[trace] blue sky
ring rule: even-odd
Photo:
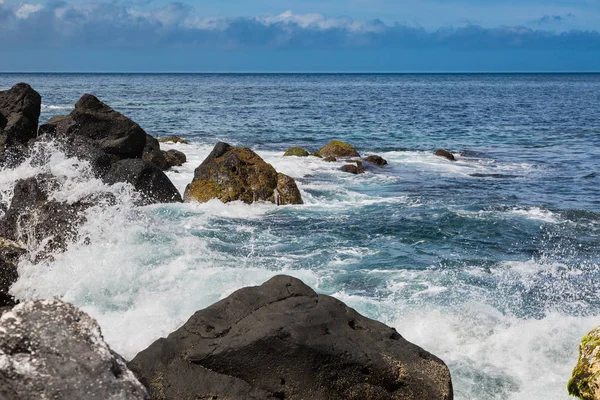
[[[222,72],[265,71],[438,72],[451,71],[600,71],[600,0],[415,0],[411,1],[399,0],[269,0],[249,2],[237,0],[172,2],[163,0],[103,1],[78,0],[26,1],[0,0],[0,71],[211,71]]]

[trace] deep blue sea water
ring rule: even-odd
[[[0,90],[25,80],[43,95],[43,122],[54,115],[68,113],[82,93],[91,92],[156,136],[178,135],[189,139],[190,145],[167,145],[186,152],[189,162],[168,174],[181,191],[218,140],[251,147],[278,170],[296,178],[306,205],[287,206],[208,203],[133,207],[129,187],[108,188],[90,177],[85,165],[56,152],[43,167],[26,163],[11,171],[0,171],[1,201],[8,202],[15,180],[47,170],[66,175],[69,181],[55,197],[69,201],[97,190],[118,191],[124,201],[116,206],[92,210],[82,231],[82,240],[40,267],[23,262],[13,292],[22,298],[59,296],[84,308],[99,320],[108,343],[127,358],[183,323],[191,314],[243,286],[261,283],[278,272],[298,276],[318,291],[338,297],[362,313],[396,327],[402,335],[442,358],[451,367],[456,399],[567,399],[566,385],[576,361],[579,339],[600,321],[600,76],[596,74],[332,75],[283,75],[0,74]],[[315,158],[282,157],[285,148],[296,144],[315,151],[333,138],[352,143],[362,155],[380,154],[390,165],[357,176],[341,173],[339,163],[327,163]],[[440,146],[458,154],[456,163],[432,155]]]

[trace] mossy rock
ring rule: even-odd
[[[188,144],[188,142],[184,139],[180,137],[176,136],[168,136],[170,137],[160,138],[156,139],[160,142],[167,143],[175,143]]]
[[[316,151],[311,153],[310,152],[310,156],[319,157],[317,158],[322,158],[322,156],[318,153],[320,152]]]
[[[568,383],[567,389],[570,395],[586,400],[596,400],[600,399],[600,327],[597,327],[587,334],[582,340],[579,349],[579,357],[578,362],[573,370],[572,377]]]
[[[325,146],[319,150],[320,156],[324,158],[332,157],[339,158],[345,158],[360,157],[359,153],[358,153],[354,147],[347,143],[339,140],[332,140]]]
[[[309,152],[301,147],[297,146],[296,146],[289,148],[284,154],[284,156],[290,156],[305,157],[309,156]]]
[[[278,173],[278,181],[276,191],[275,202],[277,205],[294,204],[304,204],[299,190],[293,178],[290,177],[282,173]]]
[[[302,200],[298,192],[296,197],[290,182],[278,175],[274,168],[254,152],[246,147],[234,147],[220,141],[215,147],[211,153],[195,171],[193,181],[187,186],[184,196],[185,201],[195,201],[206,202],[216,197],[225,203],[239,200],[249,204],[258,201],[264,201],[281,204],[302,204]],[[295,186],[292,178],[287,177],[292,181]]]

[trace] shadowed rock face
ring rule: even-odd
[[[431,354],[406,340],[392,328],[363,316],[332,297],[317,294],[299,280],[288,276],[276,276],[261,286],[243,288],[221,301],[194,314],[182,327],[138,354],[128,365],[149,391],[153,399],[201,399],[205,398],[244,399],[312,399],[317,400],[356,399],[384,400],[401,399],[452,399],[453,395],[449,371],[443,362]]]
[[[279,204],[301,204],[302,200],[298,191],[297,195],[281,195],[276,193],[280,180],[275,169],[249,148],[243,147],[234,147],[220,141],[209,155],[195,171],[194,179],[186,188],[184,197],[186,201],[197,201],[204,202],[217,198],[226,203],[232,201],[240,200],[246,203],[251,203],[257,201],[266,201]],[[282,181],[287,191],[294,190],[289,183]]]
[[[106,105],[93,95],[85,94],[76,104],[74,110],[68,115],[54,117],[44,125],[40,126],[39,135],[43,136],[60,138],[75,147],[82,143],[96,147],[106,153],[119,159],[132,158],[141,158],[146,144],[146,134],[140,126],[128,118]],[[79,154],[85,157],[85,150]]]
[[[182,202],[181,196],[173,184],[163,172],[153,163],[139,159],[128,159],[119,161],[113,164],[104,179],[108,184],[114,184],[120,182],[129,182],[138,191],[142,194],[143,198],[142,204]]]
[[[18,158],[23,155],[27,142],[37,136],[38,123],[41,110],[41,96],[27,84],[23,83],[19,83],[10,89],[5,91],[0,91],[0,156],[5,157],[5,151],[12,150]],[[6,160],[0,159],[0,164]]]
[[[103,340],[98,324],[93,319],[70,304],[55,300],[46,300],[22,303],[3,313],[0,318],[0,399],[38,400],[43,399],[79,400],[142,400],[148,398],[146,390],[128,369],[123,359],[111,350]]]
[[[143,151],[142,160],[151,162],[157,166],[162,170],[167,170],[170,166],[167,160],[165,152],[160,149],[160,145],[158,140],[150,135],[146,135],[146,143]]]
[[[8,293],[11,285],[18,279],[17,267],[19,258],[27,251],[15,242],[0,237],[0,307],[11,306],[16,305],[16,300]]]

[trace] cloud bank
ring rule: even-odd
[[[485,27],[474,25],[440,28],[433,31],[405,24],[386,24],[379,20],[360,21],[347,18],[331,18],[318,14],[295,14],[289,11],[278,15],[234,18],[197,16],[191,6],[181,3],[172,3],[162,8],[140,9],[119,2],[70,4],[60,1],[43,4],[29,3],[10,5],[0,0],[0,48],[72,48],[125,49],[188,48],[228,50],[253,49],[267,50],[346,49],[420,49],[443,48],[461,50],[486,50],[501,49],[538,50],[559,49],[600,51],[600,33],[596,31],[580,31],[556,32],[519,26]],[[549,16],[540,18],[540,23],[557,22],[564,17]]]

